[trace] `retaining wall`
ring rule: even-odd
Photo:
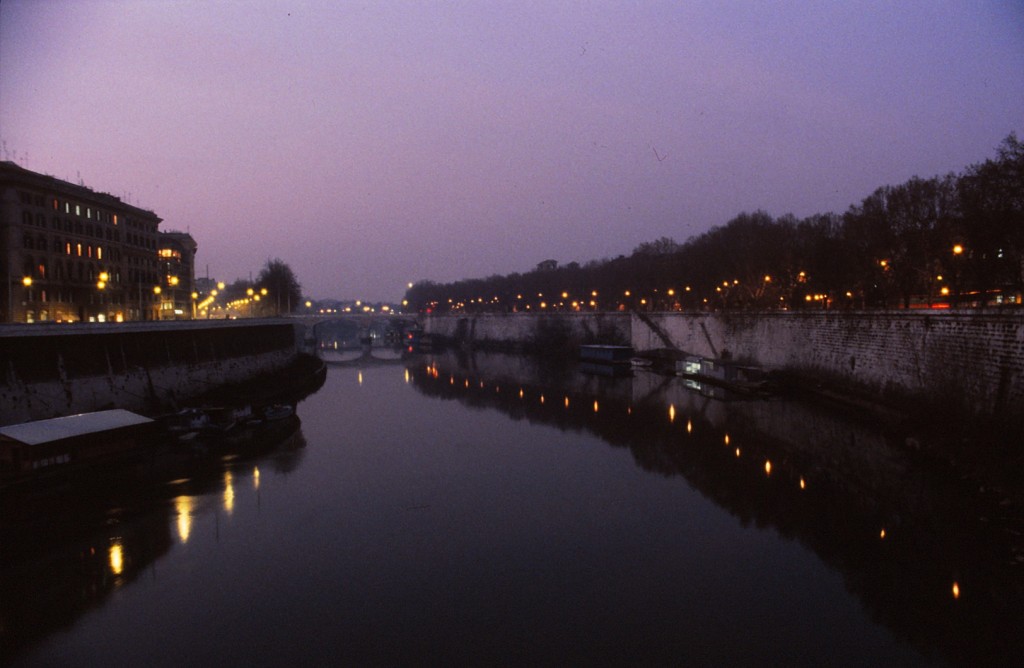
[[[0,425],[92,411],[112,406],[148,413],[171,409],[181,401],[228,383],[239,382],[286,367],[297,357],[301,325],[278,321],[197,321],[174,323],[43,325],[8,326],[0,329]]]
[[[433,335],[469,344],[504,342],[508,345],[540,343],[553,340],[546,332],[559,332],[568,343],[627,343],[640,352],[672,347],[685,353],[715,358],[726,357],[841,385],[884,401],[918,401],[975,415],[1024,417],[1024,314],[1019,312],[939,311],[851,312],[795,311],[758,313],[524,314],[427,317],[424,330]]]

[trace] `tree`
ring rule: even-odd
[[[278,258],[268,259],[266,264],[260,272],[257,278],[255,287],[261,291],[266,288],[267,294],[262,298],[268,300],[263,311],[274,310],[277,314],[290,312],[302,302],[301,286],[297,280],[290,266]]]
[[[654,241],[641,243],[633,251],[633,255],[642,255],[651,256],[666,255],[676,253],[680,251],[682,247],[674,239],[664,236]]]
[[[977,285],[983,292],[1006,285],[1014,285],[1018,290],[1024,288],[1024,145],[1012,132],[998,149],[997,158],[969,168],[958,184],[967,246],[971,266]]]

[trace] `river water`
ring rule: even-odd
[[[126,471],[90,488],[28,489],[4,496],[0,508],[0,648],[4,662],[16,665],[537,665],[908,665],[1013,664],[1023,655],[1024,597],[1013,523],[952,471],[932,464],[876,427],[789,399],[747,400],[644,371],[614,376],[602,367],[549,367],[519,356],[438,354],[383,360],[338,358],[322,388],[297,406],[302,425],[252,453],[245,447],[204,450]]]

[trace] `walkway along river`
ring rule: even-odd
[[[791,399],[743,400],[675,378],[639,371],[622,375],[566,364],[554,367],[526,357],[445,352],[330,368],[324,388],[298,404],[301,427],[269,450],[190,454],[170,467],[131,472],[102,487],[39,489],[0,498],[0,644],[13,665],[284,663],[660,663],[710,665],[1006,665],[1024,652],[1024,571],[1019,508],[1005,505],[876,428]]]

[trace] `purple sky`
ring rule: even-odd
[[[763,209],[774,215],[843,211],[881,185],[952,172],[993,156],[1000,141],[1013,130],[1024,137],[1024,4],[1012,1],[830,2],[489,2],[338,2],[327,0],[252,2],[2,0],[0,4],[0,133],[7,160],[129,199],[163,217],[162,229],[189,229],[199,244],[198,271],[226,281],[256,273],[270,256],[290,263],[309,296],[399,300],[409,280],[446,281],[529,270],[547,257],[563,263],[628,254],[640,243],[668,235],[681,242],[744,211]]]

